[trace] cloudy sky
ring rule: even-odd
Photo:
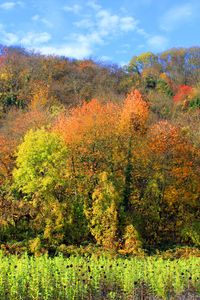
[[[200,0],[129,0],[48,0],[40,0],[4,1],[0,0],[0,44],[9,45],[18,45],[30,49],[34,49],[44,54],[54,54],[63,55],[76,58],[84,58],[91,57],[95,59],[100,59],[121,64],[127,63],[132,56],[147,51],[152,51],[157,53],[173,47],[181,47],[198,46],[200,43],[200,35],[199,31],[200,25]]]

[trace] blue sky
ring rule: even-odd
[[[63,55],[80,59],[91,57],[95,59],[99,59],[122,64],[127,63],[133,55],[137,55],[146,51],[152,51],[156,53],[174,47],[183,47],[198,46],[200,43],[200,18],[199,14],[200,8],[200,0],[183,1],[179,0],[97,0],[40,0],[4,1],[0,0],[0,44],[9,45],[18,45],[30,49],[34,49],[44,54],[54,54]]]

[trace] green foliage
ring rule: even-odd
[[[33,194],[37,192],[42,193],[52,193],[58,185],[62,186],[64,183],[63,177],[65,173],[66,169],[66,163],[67,151],[64,144],[60,138],[53,133],[49,133],[43,129],[41,129],[34,132],[32,130],[27,133],[22,144],[18,147],[16,163],[17,168],[13,172],[14,183],[14,187],[20,192],[27,194]]]
[[[195,221],[197,222],[193,222],[193,223],[189,225],[191,226],[185,226],[183,230],[182,231],[182,235],[184,240],[188,241],[190,242],[191,240],[193,244],[197,246],[200,246],[200,221]]]
[[[154,63],[157,63],[157,56],[151,52],[145,52],[138,56],[134,56],[131,60],[129,64],[129,70],[140,74],[143,70],[143,69],[151,67]]]
[[[21,256],[5,256],[0,252],[0,299],[7,300],[30,299],[52,300],[57,299],[63,300],[84,299],[94,299],[98,300],[102,299],[102,294],[104,299],[126,300],[134,298],[141,299],[141,294],[146,299],[150,298],[171,299],[179,297],[182,292],[182,297],[188,297],[186,292],[190,291],[194,300],[198,298],[200,293],[199,274],[199,258],[191,257],[187,259],[174,260],[164,259],[157,256],[146,258],[131,258],[127,259],[119,258],[114,259],[103,256],[98,257],[94,256],[90,257],[71,256],[67,259],[60,255],[52,259],[45,255],[37,257],[30,257],[26,254]]]
[[[145,77],[144,83],[146,91],[150,90],[151,89],[155,89],[156,85],[156,79],[151,75],[147,75],[149,76]]]
[[[66,164],[67,150],[62,140],[54,133],[48,132],[43,129],[33,131],[29,131],[26,135],[22,144],[18,148],[16,163],[17,168],[13,171],[14,185],[14,193],[18,192],[18,197],[22,194],[24,200],[30,200],[30,216],[32,220],[32,227],[36,233],[42,233],[42,237],[47,243],[55,245],[59,244],[63,239],[66,222],[65,215],[69,205],[67,202],[63,202],[63,197],[65,197],[62,193],[66,185]],[[34,246],[38,240],[37,236],[30,244],[31,251],[37,251],[38,245]]]
[[[160,92],[165,94],[170,97],[171,96],[172,98],[173,94],[173,91],[167,82],[160,78],[159,78],[156,83],[156,90],[158,90]]]
[[[200,109],[200,97],[196,97],[198,98],[192,99],[189,103],[189,107],[192,109]]]

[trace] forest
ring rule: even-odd
[[[149,52],[134,56],[127,65],[122,67],[90,59],[78,60],[55,56],[45,56],[17,47],[6,47],[2,45],[0,49],[0,249],[6,254],[17,254],[26,252],[37,256],[47,253],[51,255],[62,253],[66,255],[100,252],[107,252],[122,256],[133,255],[143,257],[148,254],[176,249],[181,253],[187,250],[200,256],[200,120],[200,47],[176,48],[157,54]]]

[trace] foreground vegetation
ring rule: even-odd
[[[103,257],[77,257],[63,258],[63,256],[59,256],[52,258],[45,256],[35,258],[24,255],[20,257],[14,256],[4,256],[1,252],[0,257],[0,296],[1,300],[7,300],[32,299],[36,300],[51,299],[78,299],[117,299],[172,299],[176,296],[186,293],[195,299],[200,295],[200,276],[199,272],[200,258],[194,258],[174,260],[163,259],[158,257],[138,258],[132,258],[128,259],[120,258],[115,259]]]

